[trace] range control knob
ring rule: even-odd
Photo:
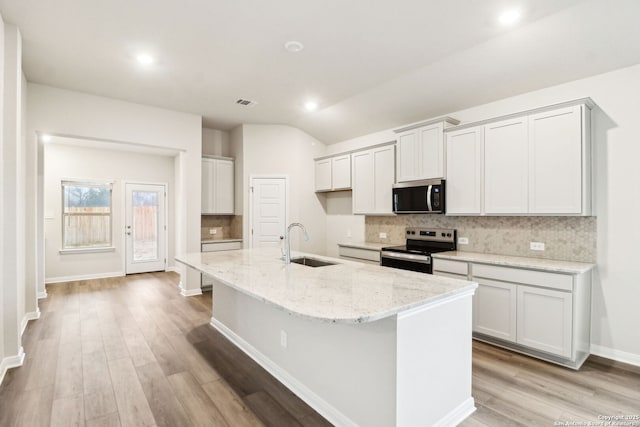
[[[444,237],[446,236],[446,233],[442,232],[444,233],[441,233],[441,236]]]
[[[453,235],[451,233],[447,233],[447,237],[451,237]]]

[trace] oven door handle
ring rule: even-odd
[[[381,258],[386,258],[395,259],[413,262],[424,264],[431,264],[431,257],[423,255],[403,254],[398,254],[393,252],[381,251]]]

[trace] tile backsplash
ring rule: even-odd
[[[227,239],[238,239],[242,238],[242,215],[201,215],[201,239],[205,240],[216,239],[214,240]],[[216,234],[212,235],[208,232],[212,228],[216,229]]]
[[[458,237],[468,237],[469,243],[465,245],[458,244],[458,251],[465,251],[564,260],[570,261],[595,262],[596,256],[596,217],[455,217],[440,215],[427,215],[411,214],[392,217],[369,216],[365,217],[365,240],[371,242],[403,243],[405,239],[405,227],[455,228],[458,232]],[[531,241],[545,243],[545,251],[530,251]],[[387,238],[382,240],[379,236],[381,232],[387,234]]]

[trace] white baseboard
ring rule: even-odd
[[[614,360],[620,362],[640,367],[640,355],[638,354],[631,353],[618,350],[607,347],[591,344],[590,351],[591,349],[591,354],[605,358]]]
[[[474,398],[470,397],[466,400],[451,412],[434,424],[434,426],[441,427],[456,426],[468,417],[476,410]]]
[[[105,273],[91,274],[84,275],[68,276],[54,277],[45,279],[45,283],[48,284],[62,283],[64,282],[84,280],[99,279],[115,277],[120,277],[125,276],[125,272],[109,272]]]
[[[21,324],[21,336],[23,335],[29,320],[36,320],[40,318],[41,313],[39,309],[40,308],[36,308],[36,311],[26,313],[23,318]]]
[[[184,288],[182,282],[179,283],[180,293],[181,295],[187,297],[193,296],[202,295],[202,291],[201,288],[192,289],[188,290]]]
[[[37,293],[37,299],[46,299],[48,296],[46,289],[44,291],[40,292]]]
[[[20,347],[17,355],[13,356],[6,357],[0,361],[0,385],[2,384],[3,380],[8,369],[22,366],[24,361],[25,355],[23,347]]]
[[[174,272],[179,274],[180,272],[179,268],[176,266],[169,266],[171,267],[167,267],[165,271],[170,272]]]
[[[276,364],[250,344],[216,319],[211,318],[210,325],[217,330],[283,384],[310,406],[331,423],[338,426],[351,427],[357,427],[356,423],[329,403],[323,399],[291,375]],[[473,399],[471,399],[471,407],[475,410],[473,403]]]

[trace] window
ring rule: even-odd
[[[112,246],[112,232],[111,228],[112,220],[112,184],[107,182],[101,183],[93,183],[73,181],[62,181],[63,215],[62,214],[63,224],[62,230],[63,236],[63,249],[91,249],[108,248]]]

